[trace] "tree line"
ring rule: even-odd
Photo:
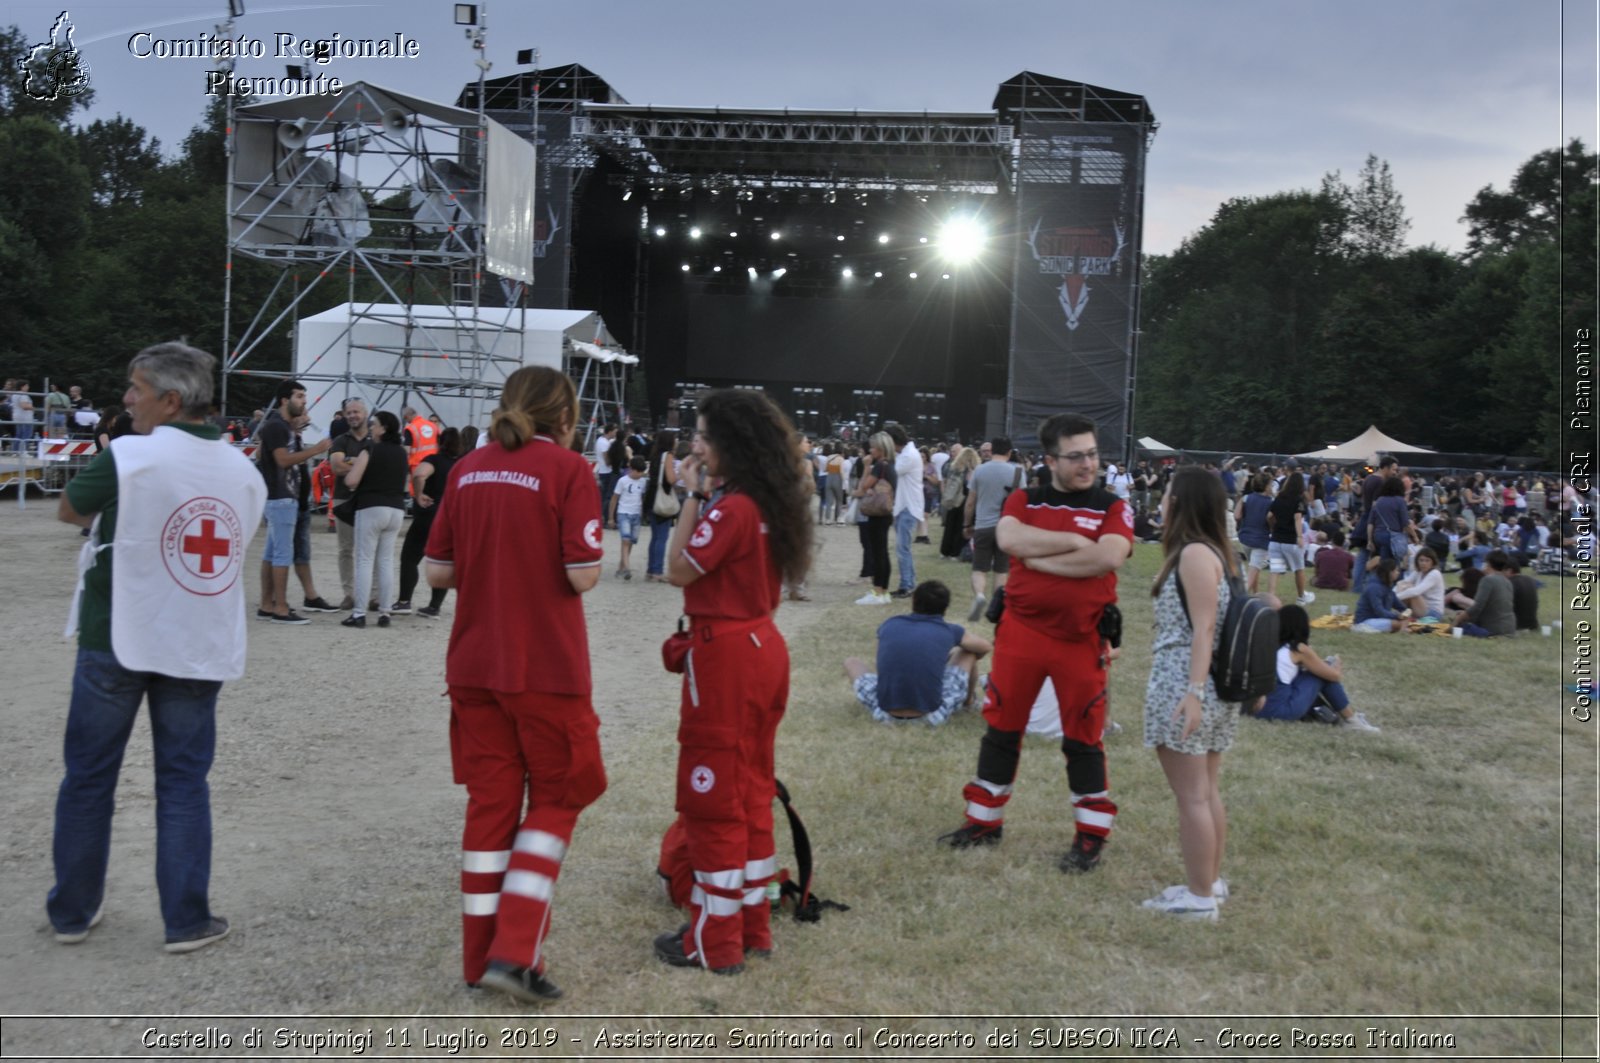
[[[1468,244],[1462,253],[1402,245],[1409,225],[1388,164],[1371,155],[1353,183],[1331,172],[1317,189],[1232,199],[1170,255],[1150,256],[1145,264],[1134,430],[1174,445],[1198,449],[1297,452],[1349,438],[1374,423],[1400,440],[1442,451],[1526,455],[1555,462],[1559,448],[1561,355],[1578,328],[1596,325],[1596,156],[1576,138],[1563,148],[1540,151],[1518,168],[1505,191],[1486,185],[1464,208]]]

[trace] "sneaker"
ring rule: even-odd
[[[381,628],[385,628],[389,627],[391,623],[391,617],[387,614],[381,614],[377,620],[377,627]]]
[[[702,966],[698,959],[689,957],[685,952],[682,940],[682,931],[671,931],[655,937],[654,948],[656,958],[670,966],[684,968],[698,968]],[[710,968],[712,974],[728,976],[744,973],[745,964],[741,962],[725,966]]]
[[[563,996],[563,991],[540,972],[527,967],[521,967],[499,961],[491,961],[478,984],[482,987],[500,990],[516,999],[531,1003],[556,1000]]]
[[[310,612],[332,613],[340,611],[340,609],[327,601],[325,598],[320,596],[314,599],[306,599],[303,603],[303,609]]]
[[[1174,898],[1187,889],[1185,883],[1169,887],[1153,898],[1140,903],[1142,907],[1154,907],[1156,901],[1167,900]],[[1212,900],[1219,907],[1228,901],[1229,894],[1229,885],[1225,879],[1219,878],[1214,881],[1213,886]]]
[[[974,599],[971,607],[966,618],[969,623],[977,622],[983,616],[984,610],[987,605],[988,600],[986,596],[982,594],[978,594]]]
[[[276,615],[269,610],[258,608],[255,614],[256,621],[271,621]]]
[[[1080,831],[1076,833],[1071,847],[1062,857],[1058,865],[1060,870],[1067,873],[1086,873],[1093,870],[1100,861],[1106,839],[1102,836],[1086,834]]]
[[[1343,720],[1343,726],[1358,731],[1366,733],[1381,733],[1381,729],[1367,720],[1364,714],[1360,712],[1356,712]]]
[[[1305,606],[1312,604],[1316,599],[1314,592],[1308,591],[1296,598],[1298,605]]]
[[[1162,912],[1184,920],[1216,922],[1218,918],[1218,908],[1214,898],[1200,898],[1192,894],[1185,884],[1168,889],[1140,904],[1144,908]]]
[[[890,594],[890,598],[895,599],[907,599],[913,597],[913,590],[909,588],[898,588]]]
[[[192,952],[221,940],[229,934],[229,925],[227,920],[220,917],[214,917],[200,930],[176,938],[168,937],[164,947],[166,952],[175,954]]]
[[[411,615],[413,611],[412,603],[408,600],[401,600],[394,603],[390,609],[390,613],[394,615]]]
[[[340,626],[351,628],[364,629],[366,625],[366,619],[365,615],[358,616],[353,615],[348,617],[340,622]]]
[[[301,625],[306,625],[310,623],[310,619],[297,613],[291,609],[285,615],[271,614],[269,619],[273,622],[278,624]]]
[[[624,569],[622,573],[622,578],[626,581],[631,581],[633,578],[633,574],[631,568],[627,569]]]
[[[927,536],[916,536],[913,541],[917,544],[930,544],[930,538]]]
[[[872,605],[887,604],[890,600],[887,594],[880,597],[876,592],[871,592],[856,600],[854,604],[859,605]]]
[[[975,823],[969,821],[961,827],[938,837],[937,843],[955,849],[962,849],[999,844],[1003,836],[1003,825],[991,825]]]
[[[441,616],[441,610],[430,606],[416,608],[415,615],[421,617],[434,620],[438,620]]]
[[[102,921],[104,909],[103,904],[95,913],[88,924],[83,930],[75,932],[68,932],[56,931],[54,936],[56,941],[63,944],[79,944],[88,938],[91,931]]]

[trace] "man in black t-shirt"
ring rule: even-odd
[[[268,491],[265,509],[268,531],[261,572],[261,602],[256,619],[289,624],[304,624],[310,621],[289,608],[286,595],[289,565],[294,563],[306,596],[305,606],[308,610],[333,612],[337,610],[315,593],[309,562],[309,516],[306,512],[304,542],[300,532],[303,505],[309,494],[309,475],[303,464],[330,449],[332,440],[304,447],[299,432],[308,422],[305,388],[297,380],[283,380],[276,391],[274,405],[257,430],[260,447],[256,461]]]
[[[368,411],[365,401],[359,398],[346,399],[338,423],[346,424],[346,430],[334,439],[328,459],[336,476],[333,497],[336,505],[353,494],[343,478],[351,469],[357,457],[371,445],[368,428]],[[335,521],[338,536],[339,570],[343,599],[339,609],[346,610],[355,609],[354,590],[354,526],[343,521]]]

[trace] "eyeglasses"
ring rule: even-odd
[[[1087,451],[1076,451],[1063,454],[1051,454],[1047,452],[1047,456],[1071,464],[1078,464],[1086,462],[1098,463],[1101,454],[1097,449]]]

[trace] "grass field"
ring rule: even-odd
[[[853,701],[839,667],[846,654],[873,655],[873,631],[885,611],[842,605],[793,645],[794,695],[779,739],[778,768],[806,819],[816,851],[819,895],[852,905],[812,926],[779,919],[777,956],[736,980],[637,965],[640,946],[675,920],[640,877],[637,837],[659,832],[670,800],[675,712],[666,705],[645,742],[649,763],[611,762],[612,791],[586,816],[561,890],[612,913],[606,933],[550,942],[565,975],[601,985],[578,1005],[584,1014],[1090,1015],[1523,1016],[1593,1013],[1595,998],[1595,733],[1564,712],[1561,639],[1468,640],[1313,632],[1314,647],[1343,655],[1352,701],[1384,730],[1372,736],[1319,725],[1243,722],[1222,776],[1231,829],[1225,870],[1234,891],[1218,925],[1183,924],[1140,909],[1137,902],[1182,877],[1172,796],[1140,733],[1157,547],[1140,546],[1120,577],[1127,638],[1112,678],[1111,713],[1126,729],[1107,741],[1112,793],[1121,810],[1102,867],[1089,876],[1063,876],[1055,866],[1073,831],[1061,756],[1053,741],[1027,742],[1003,844],[988,851],[948,852],[933,839],[961,822],[960,790],[973,771],[983,721],[969,712],[940,729],[873,725]],[[1453,1032],[1473,1054],[1552,1054],[1559,1023],[1512,1019],[1412,1022]],[[954,620],[970,601],[965,569],[919,548],[919,576],[945,579],[955,593]],[[1557,586],[1543,590],[1543,617],[1560,616]],[[1313,616],[1354,596],[1320,593]],[[780,818],[779,862],[792,860]],[[1353,1019],[1330,1022],[1328,1029],[1365,1029]],[[1593,1022],[1573,1027],[1592,1046]]]

